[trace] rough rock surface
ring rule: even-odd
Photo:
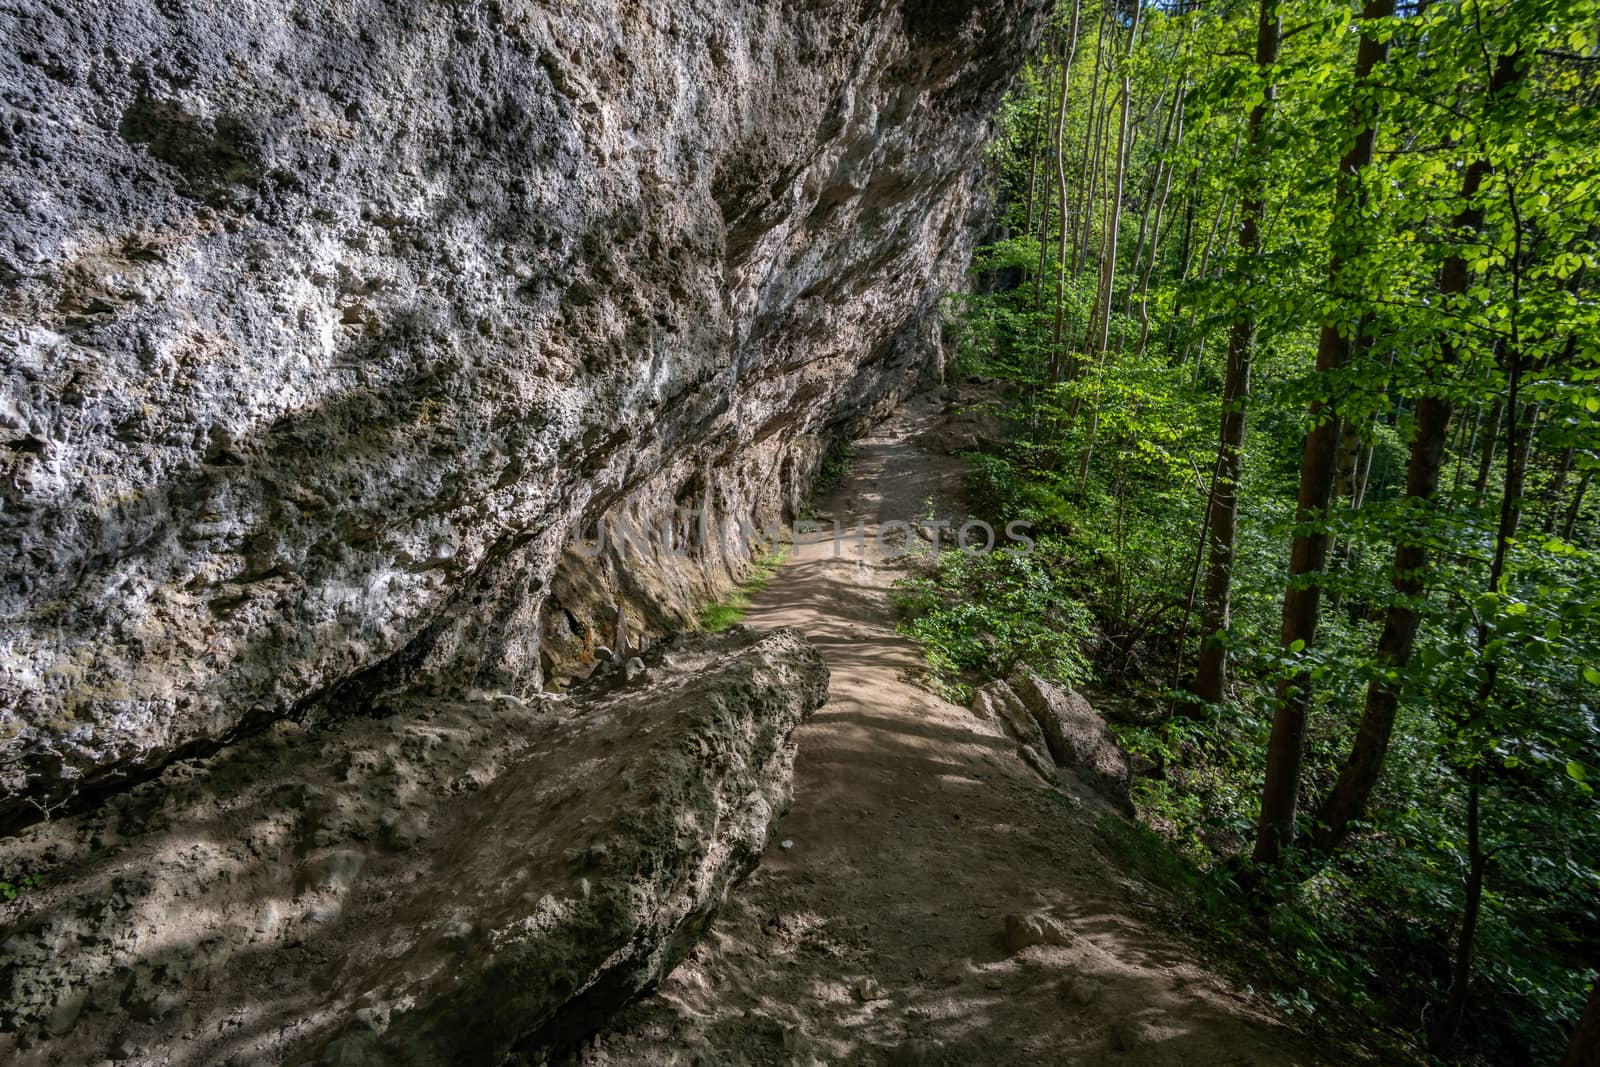
[[[975,689],[970,709],[978,718],[997,723],[1017,744],[1021,758],[1047,782],[1054,782],[1056,777],[1055,769],[1040,725],[1005,681],[993,680]]]
[[[1103,720],[1085,698],[1076,692],[1064,689],[1042,678],[1030,668],[1024,666],[1013,673],[1007,686],[1036,722],[1051,757],[1057,765],[1072,768],[1101,793],[1126,809],[1130,808],[1129,792],[1130,768],[1128,757],[1117,744]]]
[[[0,1059],[11,1064],[324,1062],[390,1064],[499,1063],[515,1050],[533,1061],[586,1035],[611,1009],[664,976],[696,941],[731,885],[754,866],[790,796],[794,728],[827,697],[827,670],[817,652],[793,631],[736,629],[720,636],[675,640],[644,656],[646,674],[630,683],[614,673],[574,696],[526,703],[497,694],[410,704],[381,720],[359,719],[315,731],[282,724],[209,760],[180,763],[95,812],[42,825],[0,846],[0,867],[44,873],[46,888],[26,892],[0,913]]]
[[[427,0],[109,0],[72,6],[13,0],[0,13],[0,486],[0,830],[292,715],[302,720],[370,710],[402,683],[537,691],[546,640],[582,652],[622,594],[642,626],[656,625],[731,580],[751,546],[690,539],[688,560],[563,564],[573,529],[622,513],[669,524],[680,506],[765,525],[804,492],[824,439],[885,408],[942,361],[937,299],[958,283],[974,236],[975,162],[993,104],[1040,31],[1044,0],[799,0],[795,3]],[[593,602],[562,602],[565,585],[603,584]]]

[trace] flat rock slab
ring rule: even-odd
[[[47,824],[0,844],[0,870],[40,873],[45,888],[26,891],[0,913],[0,1057],[17,1064],[124,1062],[406,1064],[497,1063],[516,1053],[534,1062],[583,1038],[620,1004],[651,986],[680,961],[708,925],[730,886],[753,868],[790,796],[793,729],[827,698],[828,672],[815,650],[795,632],[737,630],[679,641],[645,658],[645,670],[564,701],[530,702],[486,692],[455,700],[406,698],[388,716],[311,732],[284,725],[205,761],[180,764],[92,813]]]

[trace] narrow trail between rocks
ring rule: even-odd
[[[1101,853],[1097,826],[1112,810],[1085,788],[1051,792],[991,726],[915,684],[925,665],[919,649],[896,632],[890,585],[904,570],[874,548],[877,523],[926,517],[930,501],[941,517],[960,513],[965,464],[918,443],[937,424],[941,404],[925,397],[907,403],[862,443],[846,481],[819,508],[822,524],[866,525],[865,553],[854,540],[802,544],[753,602],[746,620],[752,627],[797,627],[821,649],[831,669],[831,700],[799,729],[794,803],[755,874],[736,889],[703,942],[654,994],[627,1010],[578,1057],[584,1064],[1274,1064],[1319,1062],[1305,1040],[1272,1021],[1194,957],[1201,950],[1146,920],[1156,893]],[[1008,952],[1001,939],[1005,915],[1044,912],[1068,928],[1067,944]]]

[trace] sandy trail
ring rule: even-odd
[[[959,460],[922,449],[917,438],[936,421],[939,404],[923,397],[904,406],[859,445],[852,471],[819,512],[849,529],[866,522],[865,553],[849,538],[835,559],[831,542],[803,545],[753,602],[746,621],[755,627],[795,626],[822,650],[832,670],[831,701],[799,730],[794,805],[759,868],[733,895],[705,941],[657,992],[624,1014],[580,1058],[587,1064],[1101,1064],[1276,1064],[1317,1062],[1303,1040],[1273,1023],[1195,959],[1196,948],[1139,918],[1154,891],[1115,867],[1098,849],[1096,825],[1110,809],[1068,780],[1064,793],[1049,791],[987,724],[914,684],[924,662],[918,648],[896,633],[890,583],[904,571],[875,549],[876,523],[925,517],[931,498],[941,516],[958,512],[965,467]],[[1053,914],[1076,935],[1071,944],[1007,953],[1000,935],[1007,912]]]

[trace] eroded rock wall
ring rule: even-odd
[[[113,0],[71,5],[9,0],[0,15],[0,635],[0,817],[7,826],[282,717],[358,712],[406,680],[535,690],[548,589],[572,529],[619,510],[704,499],[733,514],[780,509],[809,475],[820,440],[899,395],[938,361],[936,300],[959,282],[971,241],[977,152],[992,105],[1040,30],[1041,0],[654,3],[388,0]],[[700,551],[680,578],[683,598],[725,583],[740,561]]]

